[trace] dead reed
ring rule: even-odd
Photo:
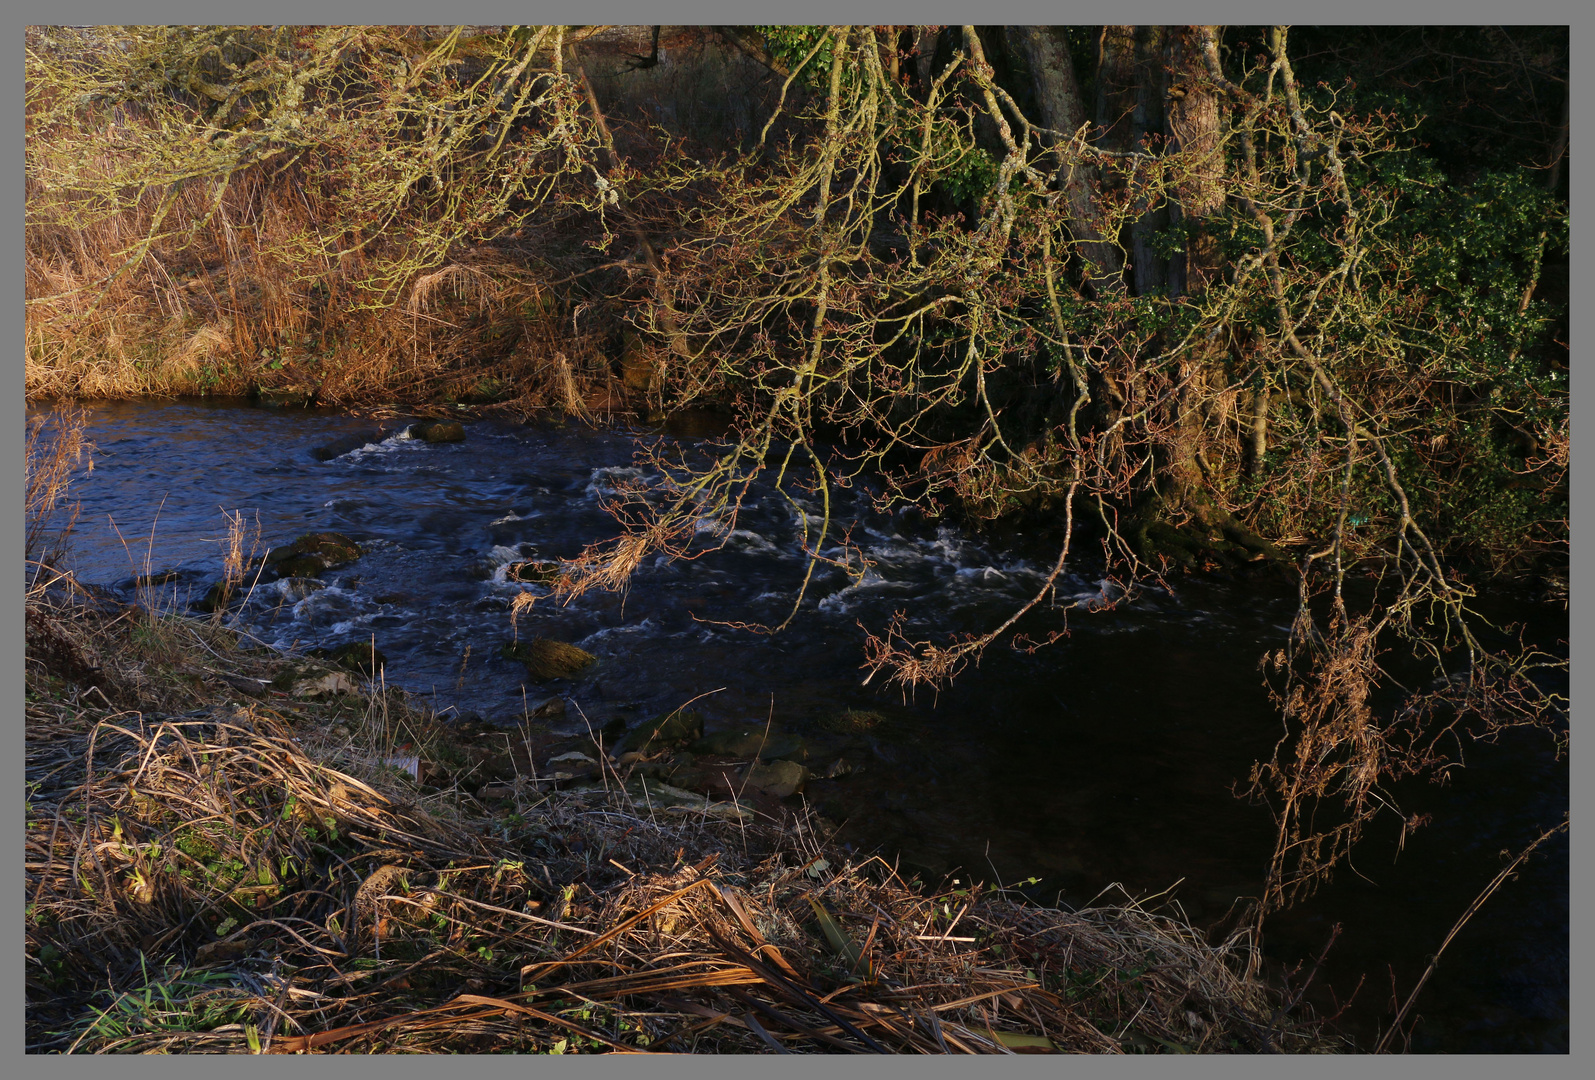
[[[84,435],[85,422],[82,407],[66,403],[51,413],[37,413],[28,417],[25,430],[25,556],[28,568],[29,591],[42,586],[45,574],[59,559],[76,518],[76,506],[66,506],[69,487],[80,465],[87,459],[87,470],[92,471],[93,462],[91,448]],[[57,511],[66,513],[64,521]]]

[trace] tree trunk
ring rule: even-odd
[[[1185,234],[1180,251],[1168,260],[1167,290],[1170,299],[1199,296],[1220,268],[1217,243],[1205,223],[1222,209],[1224,198],[1224,162],[1220,150],[1219,101],[1208,75],[1200,44],[1203,26],[1167,27],[1164,38],[1166,152],[1183,158],[1169,209],[1171,227]],[[1220,512],[1206,491],[1212,479],[1201,443],[1207,428],[1201,413],[1212,396],[1212,374],[1220,364],[1224,345],[1213,340],[1196,340],[1179,360],[1180,390],[1177,396],[1176,436],[1168,468],[1169,496],[1178,508],[1191,512],[1206,525],[1218,525]]]
[[[1009,27],[1007,33],[1010,48],[1021,57],[1028,68],[1041,123],[1059,133],[1053,147],[1059,161],[1058,184],[1065,193],[1071,215],[1071,224],[1086,270],[1086,286],[1097,295],[1123,290],[1122,260],[1117,246],[1106,237],[1107,229],[1095,197],[1101,183],[1097,170],[1080,162],[1069,148],[1069,141],[1088,121],[1071,57],[1059,28],[1034,26]]]
[[[1268,418],[1271,396],[1269,384],[1264,376],[1258,389],[1254,391],[1251,410],[1252,416],[1248,455],[1246,459],[1246,474],[1250,477],[1260,476],[1267,447]]]
[[[1132,148],[1154,153],[1161,152],[1161,137],[1164,131],[1165,75],[1163,54],[1166,27],[1144,26],[1135,30],[1135,103],[1131,118]],[[1167,228],[1169,220],[1167,202],[1160,196],[1139,199],[1142,212],[1132,226],[1132,247],[1137,295],[1150,295],[1167,286],[1168,262],[1164,256],[1157,254],[1151,242],[1153,236]]]
[[[1163,26],[1106,26],[1103,30],[1098,75],[1097,117],[1104,147],[1121,153],[1157,151],[1163,127],[1163,44],[1165,33]],[[1166,285],[1168,263],[1155,253],[1149,239],[1167,225],[1167,210],[1161,200],[1136,199],[1136,215],[1131,225],[1132,282],[1135,295],[1149,295]],[[1134,166],[1125,166],[1127,178]]]
[[[916,26],[914,32],[915,71],[917,80],[918,100],[925,101],[936,69],[936,55],[941,37],[941,27]]]
[[[1139,195],[1132,204],[1137,212],[1129,230],[1135,294],[1197,297],[1221,270],[1217,242],[1201,225],[1223,208],[1226,174],[1220,145],[1219,100],[1208,79],[1200,46],[1202,27],[1104,27],[1098,78],[1098,118],[1105,147],[1119,152],[1161,156],[1181,155],[1169,198]],[[1278,551],[1245,528],[1214,499],[1209,488],[1216,474],[1204,451],[1204,414],[1213,396],[1211,374],[1221,362],[1223,345],[1216,340],[1199,341],[1178,358],[1178,387],[1161,418],[1173,437],[1154,452],[1154,487],[1132,512],[1131,531],[1145,556],[1165,555],[1187,566],[1207,558],[1226,559],[1225,551],[1234,548],[1278,557]],[[1153,240],[1171,224],[1189,228],[1192,234],[1172,261],[1157,254]],[[1261,428],[1254,419],[1251,448],[1257,459],[1266,443],[1266,414]],[[1134,183],[1128,164],[1119,175]]]
[[[1222,209],[1224,201],[1224,160],[1220,149],[1218,97],[1207,76],[1200,43],[1203,29],[1217,29],[1188,26],[1170,28],[1164,41],[1168,83],[1165,121],[1168,151],[1192,156],[1184,177],[1176,185],[1176,200],[1170,207],[1170,224],[1189,232],[1181,252],[1168,262],[1169,296],[1199,295],[1220,267],[1218,244],[1204,224]]]
[[[1134,109],[1137,80],[1135,72],[1135,26],[1110,26],[1102,27],[1098,56],[1096,116],[1102,144],[1117,150],[1127,149],[1132,141],[1130,131],[1131,115]]]

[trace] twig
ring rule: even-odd
[[[1527,859],[1538,846],[1555,834],[1568,830],[1569,820],[1565,817],[1562,822],[1544,831],[1497,874],[1469,906],[1447,935],[1434,955],[1422,976],[1399,1010],[1391,1025],[1375,1048],[1374,1054],[1385,1053],[1393,1036],[1400,1028],[1402,1022],[1424,986],[1436,968],[1441,954],[1463,927],[1501,885],[1512,876],[1517,867]]]

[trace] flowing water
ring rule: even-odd
[[[241,617],[254,634],[284,650],[375,639],[390,682],[435,697],[437,707],[510,725],[553,692],[568,697],[567,727],[639,721],[694,698],[710,729],[767,722],[825,744],[821,721],[844,708],[878,710],[886,719],[844,748],[861,769],[846,778],[813,782],[807,794],[859,850],[882,850],[929,877],[957,870],[985,880],[1039,879],[1047,898],[1081,905],[1115,881],[1140,896],[1169,889],[1197,924],[1216,923],[1236,898],[1258,893],[1272,835],[1267,812],[1233,795],[1280,733],[1257,670],[1261,654],[1282,644],[1295,599],[1286,585],[1187,579],[1106,612],[1084,607],[1117,594],[1084,552],[1057,588],[1058,603],[1020,624],[1034,639],[1066,629],[1067,637],[1029,654],[997,646],[941,693],[912,697],[863,682],[863,637],[902,611],[910,640],[988,630],[1036,590],[1055,557],[1054,538],[1009,533],[995,540],[907,514],[875,515],[862,488],[844,493],[835,513],[857,550],[826,550],[850,568],[821,567],[789,629],[773,637],[718,624],[781,621],[804,572],[797,541],[819,514],[819,500],[755,490],[722,551],[685,561],[647,561],[624,594],[540,602],[520,617],[518,634],[573,641],[600,659],[575,683],[525,686],[524,668],[497,653],[515,633],[508,607],[518,593],[548,590],[513,580],[505,569],[517,560],[565,558],[617,531],[601,503],[623,481],[647,477],[632,460],[643,433],[476,421],[462,444],[429,445],[397,435],[360,440],[373,422],[333,412],[283,412],[228,402],[93,405],[89,411],[95,470],[73,488],[82,508],[71,551],[79,578],[133,593],[132,578],[150,569],[180,573],[161,589],[173,606],[197,597],[220,573],[228,511],[242,509],[269,545],[327,529],[357,538],[367,554],[314,585],[297,580],[259,585]],[[1378,832],[1316,897],[1269,924],[1270,959],[1287,966],[1318,954],[1335,922],[1344,927],[1308,998],[1330,1013],[1366,978],[1343,1023],[1362,1040],[1412,986],[1452,923],[1501,865],[1499,851],[1520,848],[1568,806],[1568,770],[1541,735],[1469,750],[1469,767],[1445,787],[1417,784],[1399,791],[1405,807],[1436,816],[1399,848],[1394,832]],[[1563,835],[1498,894],[1451,945],[1420,1001],[1415,1051],[1565,1053],[1568,1045],[1568,844]],[[1566,609],[1517,597],[1494,598],[1499,617],[1526,623],[1530,637],[1565,651]],[[342,437],[354,448],[324,461],[314,451]]]

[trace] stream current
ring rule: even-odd
[[[643,720],[694,698],[710,729],[766,724],[823,739],[819,721],[845,708],[879,711],[886,719],[855,746],[856,774],[812,783],[806,795],[857,850],[880,851],[933,881],[948,872],[1010,883],[1038,877],[1051,898],[1082,906],[1114,882],[1143,897],[1169,890],[1197,926],[1217,922],[1235,899],[1259,892],[1273,830],[1267,810],[1237,797],[1253,762],[1268,757],[1281,729],[1263,686],[1259,657],[1283,644],[1296,599],[1289,585],[1182,578],[1107,612],[1063,607],[1115,596],[1082,543],[1055,597],[1017,627],[1035,638],[1067,629],[1067,636],[1030,654],[997,645],[946,689],[912,696],[863,682],[864,627],[879,633],[899,610],[911,641],[990,629],[1036,592],[1056,556],[1055,537],[977,535],[909,513],[877,515],[861,487],[840,493],[832,512],[857,549],[848,570],[820,565],[796,619],[778,636],[755,635],[716,622],[780,623],[802,578],[801,529],[818,525],[819,499],[755,488],[723,549],[686,561],[645,560],[626,592],[539,603],[519,617],[518,635],[555,637],[595,653],[599,662],[573,682],[527,686],[524,667],[497,652],[515,633],[508,608],[518,592],[547,593],[506,573],[518,560],[567,558],[618,531],[602,504],[623,481],[648,478],[632,461],[643,433],[488,421],[467,423],[464,443],[431,445],[390,433],[323,461],[315,450],[377,426],[351,414],[258,409],[239,402],[91,404],[88,409],[95,468],[72,488],[82,510],[70,549],[78,577],[134,596],[133,577],[150,569],[179,572],[162,594],[174,608],[196,598],[221,572],[227,511],[242,510],[270,546],[312,531],[339,531],[361,542],[366,554],[313,585],[296,580],[260,584],[241,615],[245,628],[282,650],[372,640],[386,657],[386,680],[435,699],[436,707],[509,725],[556,692],[569,700],[565,729]],[[1285,968],[1318,955],[1336,922],[1344,929],[1307,995],[1321,1013],[1334,1013],[1366,976],[1341,1025],[1368,1047],[1395,994],[1404,998],[1454,921],[1501,866],[1500,850],[1518,850],[1568,807],[1568,768],[1541,734],[1470,749],[1467,767],[1448,784],[1398,787],[1404,809],[1435,815],[1398,850],[1395,829],[1373,831],[1328,887],[1269,923],[1268,954]],[[1558,836],[1466,926],[1423,992],[1412,1050],[1422,1052],[1566,1052],[1568,1047],[1568,843]],[[1501,594],[1490,599],[1494,616],[1527,625],[1529,638],[1565,654],[1566,608]]]

